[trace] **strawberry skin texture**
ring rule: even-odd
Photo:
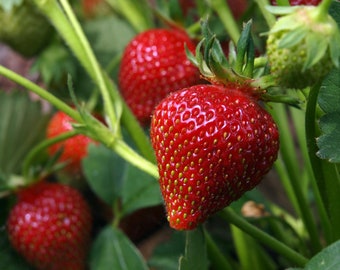
[[[190,51],[194,52],[195,46],[187,34],[179,30],[167,29],[151,29],[137,35],[127,46],[124,51],[119,72],[119,83],[122,94],[128,105],[141,124],[145,126],[149,124],[153,110],[157,104],[171,92],[186,87],[199,83],[200,78],[199,71],[187,58],[184,47],[185,43]]]
[[[84,135],[79,134],[63,141],[52,145],[48,148],[48,152],[50,156],[56,155],[54,154],[62,148],[62,152],[58,160],[59,163],[67,162],[66,171],[77,174],[81,172],[81,162],[83,158],[87,156],[87,148],[90,143],[98,143],[90,138]],[[53,115],[48,124],[46,134],[47,138],[52,138],[73,130],[72,123],[75,123],[73,119],[63,112],[59,111]]]
[[[194,229],[198,224],[203,222],[211,215],[225,207],[259,184],[263,176],[269,171],[277,157],[279,146],[279,135],[278,130],[271,116],[249,95],[230,87],[211,85],[199,85],[180,90],[170,95],[158,105],[152,119],[150,132],[153,147],[155,151],[160,175],[159,184],[165,203],[169,223],[172,228],[179,230],[187,230]]]
[[[78,191],[68,186],[56,183],[49,183],[42,181],[18,192],[18,200],[14,207],[12,208],[7,221],[7,228],[10,241],[13,247],[31,264],[39,270],[81,270],[86,268],[85,262],[89,246],[92,227],[92,219],[89,207],[86,202]]]

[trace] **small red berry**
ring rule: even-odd
[[[77,174],[81,172],[81,160],[87,156],[87,148],[90,143],[98,143],[90,138],[84,135],[79,134],[63,141],[52,145],[48,148],[48,153],[52,156],[56,154],[56,152],[62,149],[62,152],[59,158],[58,162],[64,162],[68,163],[66,167],[67,171]],[[72,124],[76,122],[73,119],[62,111],[59,111],[54,114],[50,120],[48,125],[46,134],[47,138],[52,138],[62,134],[73,130]]]
[[[12,209],[7,221],[7,228],[10,242],[15,249],[30,263],[39,270],[59,270],[64,269],[81,270],[86,268],[86,258],[90,242],[90,238],[92,226],[92,219],[89,208],[86,202],[78,191],[68,186],[56,183],[50,183],[42,181],[18,192],[18,201]]]
[[[151,115],[156,105],[171,92],[182,88],[196,84],[200,79],[199,71],[187,58],[184,45],[186,45],[193,53],[196,47],[187,34],[179,30],[169,29],[152,29],[141,33],[134,38],[127,46],[124,51],[119,73],[119,83],[122,94],[127,103],[141,124],[146,125],[150,123]]]

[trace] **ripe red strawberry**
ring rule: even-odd
[[[291,6],[304,5],[312,5],[316,6],[323,0],[290,0],[289,2]],[[277,5],[277,1],[275,0],[271,0],[271,4],[273,5]]]
[[[62,153],[59,158],[58,162],[66,162],[68,163],[65,169],[69,172],[77,174],[81,172],[81,161],[87,154],[87,148],[90,143],[98,143],[90,138],[84,135],[79,134],[64,141],[51,145],[48,149],[48,153],[52,156],[56,154],[56,152],[62,149]],[[47,138],[52,138],[73,130],[72,123],[74,123],[74,120],[62,111],[58,111],[50,120],[48,124],[46,134]]]
[[[134,38],[126,47],[123,55],[119,75],[119,83],[122,94],[130,108],[142,125],[149,125],[152,112],[157,104],[172,91],[196,84],[200,79],[198,70],[187,58],[184,47],[184,43],[193,52],[195,49],[195,45],[185,33],[179,30],[165,29],[152,29],[141,33]]]
[[[156,154],[160,176],[159,182],[167,211],[168,218],[171,227],[181,230],[193,229],[200,223],[205,221],[209,216],[233,202],[249,190],[255,187],[269,170],[276,159],[279,147],[279,137],[278,130],[272,118],[257,102],[256,98],[249,94],[251,90],[244,87],[209,85],[197,85],[177,91],[166,98],[156,107],[151,124],[151,136],[152,144]]]
[[[90,241],[90,237],[92,226],[92,220],[89,207],[86,202],[78,191],[68,186],[56,183],[49,183],[42,181],[18,192],[18,202],[12,209],[8,218],[7,227],[10,241],[13,246],[27,261],[40,270],[49,270],[74,269],[81,270],[86,268],[85,262]]]

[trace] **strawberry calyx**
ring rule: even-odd
[[[203,78],[213,84],[218,85],[232,85],[236,88],[241,88],[253,96],[257,96],[263,92],[263,89],[259,89],[258,85],[255,87],[252,86],[253,79],[254,61],[255,56],[253,40],[251,36],[251,21],[245,24],[236,48],[231,43],[228,58],[226,56],[216,35],[212,33],[208,26],[208,21],[202,21],[201,23],[203,39],[198,44],[194,55],[187,49],[187,53],[188,57],[193,64],[198,67]]]
[[[193,64],[199,68],[202,78],[212,84],[226,86],[227,89],[237,89],[257,100],[262,100],[268,102],[277,102],[282,103],[297,106],[302,102],[294,96],[288,96],[277,91],[277,84],[274,78],[269,74],[264,74],[261,70],[261,76],[255,76],[256,67],[255,66],[255,48],[251,32],[252,21],[251,20],[244,24],[244,27],[236,46],[232,42],[230,43],[228,56],[226,56],[216,35],[211,32],[207,21],[201,21],[203,39],[198,43],[194,56],[186,47],[186,52],[189,59]]]

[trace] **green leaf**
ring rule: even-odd
[[[25,91],[14,91],[10,93],[0,92],[0,171],[4,174],[20,174],[23,160],[29,151],[40,141],[44,138],[47,122],[51,116],[47,113],[43,113],[42,104],[41,102],[32,100]]]
[[[120,19],[113,15],[111,16],[107,16],[100,19],[92,20],[87,21],[84,25],[84,30],[87,37],[100,63],[104,66],[108,64],[118,53],[122,52],[125,47],[135,34],[134,30],[130,26],[126,21]]]
[[[310,260],[305,267],[304,270],[336,270],[340,269],[340,240],[338,240],[338,241],[330,245],[324,249]]]
[[[178,270],[178,260],[180,256],[184,254],[185,246],[185,233],[181,231],[174,231],[169,239],[163,243],[162,243],[156,247],[148,263],[153,269],[162,270]]]
[[[333,113],[329,113],[320,119],[320,128],[323,134],[317,139],[317,143],[320,149],[317,153],[318,156],[323,159],[327,159],[331,162],[336,163],[340,162],[340,120],[339,122],[340,116],[340,111]]]
[[[304,64],[303,71],[310,68],[312,66],[322,59],[325,55],[327,53],[329,42],[326,38],[320,38],[320,35],[317,33],[309,33],[306,38],[307,54],[306,61]]]
[[[123,177],[127,166],[126,162],[122,159],[115,153],[113,151],[102,145],[98,146],[91,144],[88,149],[88,156],[82,160],[83,170],[85,176],[92,190],[102,199],[109,205],[113,205],[114,201],[119,197],[121,193],[122,183]]]
[[[206,246],[204,233],[201,226],[196,229],[192,231],[188,231],[186,238],[185,255],[180,258],[179,266],[179,270],[193,270],[191,269],[200,270],[208,270],[208,260]]]
[[[319,123],[321,131],[321,136],[317,139],[317,143],[319,150],[317,154],[320,158],[329,160],[330,162],[339,163],[340,161],[340,94],[340,69],[333,69],[331,73],[327,77],[324,81],[319,93],[318,102],[320,106],[325,113],[321,118]]]
[[[153,177],[148,174],[129,164],[125,174],[125,178],[123,183],[122,192],[122,211],[124,214],[128,214],[138,209],[153,206],[158,205],[162,203],[162,198],[158,183]]]
[[[108,226],[102,230],[96,239],[92,247],[90,255],[90,270],[105,270],[109,269],[122,270],[147,270],[148,268],[146,264],[139,251],[129,239],[119,230],[110,226]]]

